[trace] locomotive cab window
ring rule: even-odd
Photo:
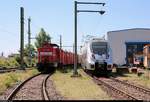
[[[94,54],[103,55],[103,54],[107,55],[107,43],[103,42],[104,43],[100,42],[92,42],[92,47],[91,45],[92,51]]]

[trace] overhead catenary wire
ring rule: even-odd
[[[11,34],[17,34],[15,32],[9,31],[5,29],[0,26],[0,31],[5,32]]]
[[[95,34],[97,35],[96,33],[97,33],[97,30],[99,27],[103,18],[103,16],[102,17],[101,16],[97,18],[98,19],[98,22],[96,22],[96,25],[90,30],[92,32],[92,35]],[[86,35],[91,35],[91,34],[85,34],[85,33],[83,33],[84,35],[82,35],[82,39],[81,39],[81,42],[84,42],[84,39]],[[82,28],[82,24],[80,23],[80,19],[79,19],[79,23],[81,27],[80,27],[79,31]],[[99,6],[102,7],[102,8],[100,8],[102,10],[103,6]],[[82,16],[81,19],[82,19]],[[82,31],[83,32],[83,30]],[[97,16],[97,15],[96,16]],[[99,16],[99,15],[98,15]],[[80,17],[79,18],[80,18]],[[100,19],[99,19],[100,18]],[[91,27],[90,28],[91,28]],[[85,32],[85,31],[84,32]]]

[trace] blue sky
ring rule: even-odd
[[[0,7],[0,35],[1,33],[0,40],[0,54],[3,50],[4,54],[5,55],[9,55],[8,54],[17,52],[20,48],[20,6],[24,7],[25,13],[25,44],[27,44],[27,20],[29,16],[30,16],[32,20],[31,23],[31,28],[32,36],[35,37],[38,32],[39,32],[41,27],[45,29],[46,32],[50,34],[51,37],[52,35],[52,42],[57,43],[59,43],[59,37],[60,33],[62,35],[63,43],[64,46],[71,46],[73,45],[74,37],[74,0],[1,0]],[[81,45],[82,37],[84,35],[92,35],[102,37],[100,36],[106,35],[108,31],[127,29],[134,28],[150,28],[150,8],[149,3],[150,5],[150,0],[77,0],[80,1],[103,2],[107,3],[106,4],[105,7],[98,6],[94,5],[80,5],[79,4],[78,9],[101,10],[101,9],[106,10],[106,13],[102,16],[96,13],[79,13],[78,16],[78,45]],[[72,51],[72,48],[63,48],[67,50]],[[34,40],[32,40],[33,45],[34,44]]]

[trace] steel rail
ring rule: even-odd
[[[0,73],[3,73],[12,72],[18,69],[19,68],[6,68],[4,69],[0,69]]]
[[[9,69],[0,70],[0,74],[1,73],[13,72],[20,69],[16,68],[11,68]],[[24,70],[30,70],[34,68],[28,68]]]
[[[35,77],[39,76],[40,75],[42,74],[40,73],[38,74],[37,74],[27,79],[18,85],[9,95],[6,99],[7,100],[12,100],[13,98],[21,88],[24,84],[25,86],[25,82],[26,83]]]
[[[127,93],[112,86],[101,80],[94,76],[93,78],[92,75],[92,74],[87,73],[85,70],[84,71],[88,76],[92,77],[95,82],[99,85],[103,84],[103,85],[107,87],[113,91],[114,91],[119,94],[123,95],[130,99],[134,100],[138,100],[138,99],[134,97],[131,95],[130,95]]]
[[[42,93],[42,96],[43,100],[50,100],[48,95],[47,88],[46,89],[47,85],[46,85],[48,78],[53,74],[49,74],[49,76],[48,74],[44,80],[43,79],[42,86],[42,91],[41,89]]]
[[[114,87],[107,83],[95,77],[93,79],[97,81],[98,85],[103,84],[105,86],[118,93],[125,96],[130,99],[134,100],[138,100],[138,99],[127,93]]]
[[[130,87],[134,88],[147,94],[150,94],[150,89],[139,86],[134,85],[130,83],[122,81],[118,79],[116,79],[112,77],[111,78],[111,79],[116,81],[122,84],[124,84]]]

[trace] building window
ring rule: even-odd
[[[148,53],[150,53],[150,47],[148,47]]]
[[[142,52],[143,50],[143,45],[138,45],[137,48],[137,52]]]

